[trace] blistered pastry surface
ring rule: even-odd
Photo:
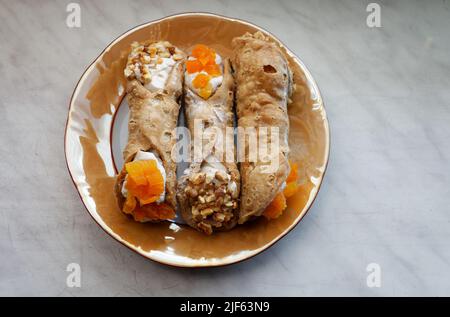
[[[232,40],[233,53],[232,62],[235,73],[236,87],[236,102],[238,122],[238,126],[244,128],[256,128],[265,127],[278,129],[279,135],[279,148],[272,151],[270,161],[278,161],[278,166],[268,173],[266,169],[267,163],[260,156],[256,162],[251,162],[249,158],[249,142],[245,141],[245,161],[241,163],[240,168],[242,184],[241,189],[240,224],[246,221],[252,216],[259,216],[273,199],[280,190],[289,172],[288,154],[289,150],[288,140],[289,126],[289,120],[287,107],[292,89],[292,76],[286,59],[277,45],[269,40],[262,33],[247,34]],[[271,145],[268,139],[269,150]]]

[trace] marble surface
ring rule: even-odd
[[[351,295],[375,296],[384,295],[450,295],[450,71],[450,1],[380,1],[382,28],[368,28],[366,22],[368,1],[77,1],[81,7],[81,28],[70,29],[66,25],[66,1],[0,1],[0,119],[1,184],[0,189],[0,295],[115,296],[138,295],[234,295],[258,296]],[[86,213],[66,170],[63,148],[63,137],[69,98],[82,72],[107,44],[120,34],[137,24],[184,11],[206,11],[245,19],[270,30],[298,54],[312,72],[322,91],[330,122],[332,139],[331,156],[326,177],[314,206],[294,231],[266,252],[246,262],[223,268],[199,270],[177,269],[155,264],[132,252],[105,234]],[[81,288],[68,288],[66,266],[73,261],[81,266]],[[381,287],[369,288],[366,282],[368,263],[378,263],[381,269]]]

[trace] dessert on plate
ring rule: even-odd
[[[126,214],[131,215],[137,222],[156,222],[174,218],[176,209],[176,163],[172,160],[171,151],[176,142],[175,128],[177,127],[180,106],[178,101],[182,93],[182,85],[185,54],[175,46],[165,40],[158,42],[133,43],[124,72],[127,79],[127,99],[130,112],[128,130],[128,142],[123,153],[124,165],[116,180],[115,191],[120,209]]]
[[[179,181],[177,195],[182,217],[192,227],[207,234],[217,231],[229,230],[237,224],[238,218],[238,201],[240,184],[239,173],[235,160],[235,153],[233,127],[234,120],[233,105],[233,97],[234,83],[229,60],[223,58],[211,48],[204,45],[196,45],[186,61],[184,87],[184,108],[187,124],[192,138],[191,162],[189,167]]]
[[[177,209],[188,225],[208,235],[218,231],[225,231],[256,217],[263,216],[270,220],[279,217],[287,206],[286,199],[297,192],[297,164],[289,161],[289,146],[288,142],[289,126],[288,107],[293,87],[292,74],[287,61],[279,46],[259,32],[234,38],[232,42],[233,59],[224,58],[212,48],[202,44],[196,44],[188,57],[179,49],[167,41],[134,43],[124,71],[127,81],[127,98],[130,110],[128,142],[123,153],[125,163],[116,181],[115,190],[121,210],[140,222],[156,222],[175,218]],[[185,116],[191,139],[190,163],[177,184],[176,163],[172,157],[172,151],[176,144],[176,131],[181,98],[183,102]],[[239,127],[245,135],[238,135],[238,151],[244,155],[238,170],[236,151],[234,144],[235,109]],[[252,142],[246,131],[254,128],[256,141]],[[262,156],[259,152],[264,141],[266,150]]]
[[[258,141],[260,143],[264,131],[271,131],[267,134],[275,133],[278,147],[268,153],[266,158],[259,157],[254,161],[250,160],[250,143],[247,138],[241,138],[244,156],[244,160],[240,162],[241,188],[239,224],[243,224],[250,219],[263,215],[269,219],[278,218],[286,207],[286,198],[291,196],[297,191],[297,165],[288,161],[289,150],[288,137],[289,129],[288,106],[293,86],[292,76],[288,63],[279,46],[272,42],[260,32],[252,34],[247,34],[233,39],[232,43],[233,53],[232,62],[236,87],[236,108],[239,127],[244,129],[255,127]],[[269,150],[272,140],[268,135],[267,140]],[[276,165],[269,167],[274,161]]]

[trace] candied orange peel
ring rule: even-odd
[[[128,193],[123,208],[123,212],[129,214],[136,208],[137,203],[136,199],[132,194]]]
[[[175,218],[175,212],[169,205],[165,203],[159,204],[150,204],[142,206],[137,206],[133,213],[133,216],[136,221],[151,220],[166,220]]]
[[[143,160],[139,161],[135,161],[126,163],[125,167],[128,175],[126,184],[126,188],[129,194],[130,195],[137,198],[142,206],[148,204],[157,201],[164,190],[164,180],[162,175],[158,168],[155,160]],[[132,203],[130,202],[127,206],[131,209]]]
[[[291,197],[297,193],[299,189],[299,185],[297,184],[298,174],[298,164],[296,163],[290,162],[290,173],[287,178],[286,181],[286,187],[283,192],[285,197],[287,198]]]
[[[299,189],[299,185],[297,184],[298,174],[298,163],[289,162],[290,166],[290,172],[286,180],[286,186],[284,190],[276,195],[274,199],[264,211],[263,216],[269,219],[275,219],[279,217],[283,212],[287,208],[286,199],[291,197],[297,193]]]
[[[287,183],[295,181],[297,181],[298,175],[298,165],[297,163],[289,162],[290,168],[290,172],[286,180]]]
[[[191,74],[191,73],[195,73],[199,72],[203,70],[203,66],[200,61],[196,60],[189,60],[187,61],[186,62],[186,71]]]
[[[206,65],[209,63],[215,63],[215,60],[216,54],[214,50],[203,44],[196,44],[192,51],[192,56],[194,57],[201,62],[202,65]]]
[[[263,214],[263,216],[267,218],[268,219],[275,219],[279,217],[287,206],[286,201],[286,199],[282,192],[281,192],[277,194],[273,200],[265,210]]]
[[[221,70],[219,65],[215,64],[206,64],[203,69],[210,75],[214,77],[220,76],[221,74]]]
[[[209,82],[208,85],[201,89],[199,93],[199,94],[202,98],[207,99],[212,95],[213,89],[211,84]]]
[[[125,168],[127,173],[127,180],[125,186],[128,192],[123,207],[123,212],[127,214],[132,214],[136,221],[151,220],[162,220],[173,219],[175,216],[175,212],[172,207],[165,203],[155,203],[164,191],[164,178],[158,168],[155,160],[142,160],[130,162],[125,164]]]
[[[298,184],[295,182],[288,182],[283,192],[285,198],[289,198],[293,196],[298,192],[299,188]]]
[[[210,80],[210,76],[206,75],[207,74],[199,73],[194,79],[192,83],[195,88],[203,88],[207,86]]]
[[[192,51],[192,55],[195,59],[186,61],[186,71],[191,74],[203,71],[210,75],[214,77],[221,75],[221,70],[218,64],[216,64],[216,54],[214,50],[202,44],[197,44]]]
[[[188,74],[193,74],[198,73],[193,80],[193,84],[194,88],[199,89],[198,95],[205,99],[210,97],[213,92],[213,88],[210,81],[212,77],[217,77],[222,74],[222,70],[220,66],[216,62],[216,54],[214,50],[205,45],[201,44],[198,44],[193,48],[191,56],[195,59],[186,60],[186,70]]]

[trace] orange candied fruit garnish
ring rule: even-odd
[[[265,210],[263,214],[263,216],[270,220],[271,219],[275,219],[279,217],[286,208],[287,207],[286,200],[285,196],[281,192],[276,195],[274,199]]]
[[[138,206],[133,212],[133,216],[136,221],[142,221],[146,219],[153,220],[164,220],[173,219],[175,216],[175,212],[169,205],[165,203],[159,204],[151,204],[142,206]]]
[[[204,68],[205,72],[206,72],[210,75],[214,77],[222,75],[221,74],[221,70],[219,65],[215,64],[206,64]]]
[[[209,82],[210,78],[211,77],[205,74],[201,73],[194,78],[193,82],[193,86],[198,89],[201,88],[203,88],[207,86]]]
[[[194,73],[204,71],[213,77],[221,75],[221,71],[220,66],[215,63],[216,55],[215,51],[208,47],[202,44],[197,44],[194,48],[192,52],[192,57],[194,57],[194,60],[188,60],[186,63],[186,69],[188,73]]]
[[[186,62],[186,69],[188,73],[194,73],[199,72],[203,70],[203,65],[199,62],[201,61],[195,60],[189,60],[187,61]]]
[[[298,172],[298,165],[295,163],[289,162],[290,166],[290,172],[286,180],[286,186],[284,190],[276,195],[273,201],[269,205],[266,209],[263,214],[267,219],[274,219],[279,217],[283,212],[287,208],[286,199],[291,197],[297,193],[299,189],[299,185],[297,184]]]
[[[141,161],[135,161],[126,163],[125,167],[128,174],[126,185],[129,195],[136,197],[139,201],[141,205],[152,203],[159,199],[164,190],[164,180],[162,175],[158,168],[155,160],[143,160]]]
[[[287,183],[286,187],[283,192],[285,198],[289,198],[293,196],[299,190],[299,186],[298,186],[297,182],[293,181],[295,182],[291,182]]]
[[[297,181],[298,175],[298,164],[296,163],[289,162],[290,166],[290,172],[286,180],[287,183],[294,181]]]
[[[297,163],[289,162],[290,166],[290,172],[286,180],[286,187],[283,192],[285,197],[288,198],[293,196],[299,189],[299,187],[297,183],[298,175],[298,165]]]
[[[137,203],[136,199],[132,194],[128,193],[126,200],[123,207],[123,212],[129,214],[136,208]]]
[[[212,86],[213,85],[209,84],[208,85],[204,87],[200,90],[199,95],[204,99],[208,99],[212,94]]]
[[[197,44],[192,51],[192,56],[199,60],[203,65],[206,65],[215,61],[215,56],[216,54],[214,50],[205,45],[201,44]]]
[[[207,46],[203,44],[196,44],[193,49],[192,52],[192,56],[196,58],[206,55],[210,50],[211,49]]]

